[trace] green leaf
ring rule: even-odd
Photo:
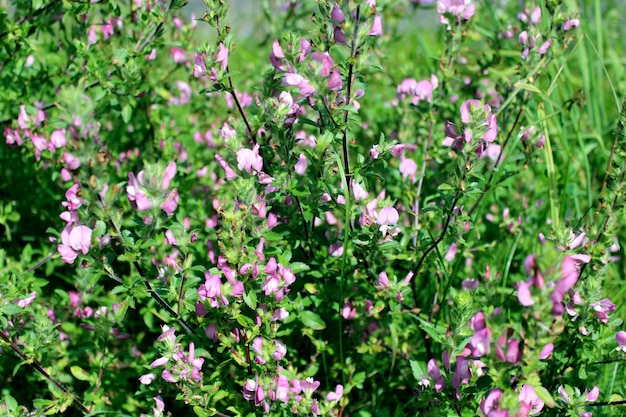
[[[7,408],[7,411],[16,411],[18,406],[18,402],[7,392],[5,392],[3,398],[5,404]]]
[[[266,242],[274,241],[278,241],[282,240],[282,235],[278,233],[270,231],[263,233],[263,235],[266,240]]]
[[[557,405],[554,399],[551,395],[547,390],[547,389],[540,385],[539,386],[535,386],[533,387],[537,395],[548,407],[553,408]]]
[[[307,264],[300,262],[294,262],[289,264],[289,268],[291,269],[292,273],[296,274],[302,272],[310,270],[310,268]]]
[[[130,120],[132,115],[132,109],[129,105],[125,105],[122,110],[122,119],[124,123],[129,123]]]
[[[446,340],[446,329],[443,327],[437,327],[431,323],[425,320],[418,316],[417,317],[421,324],[421,327],[436,343],[445,344]]]
[[[410,360],[409,363],[414,377],[418,382],[422,381],[423,378],[426,374],[423,369],[423,362],[421,366],[419,362],[412,360]]]
[[[90,376],[85,370],[78,366],[71,366],[70,371],[75,378],[82,381],[88,381],[90,378]]]
[[[250,292],[244,292],[243,299],[247,306],[251,308],[253,310],[255,310],[257,305],[257,301],[256,292],[252,291],[248,291]]]
[[[41,399],[39,398],[33,400],[33,404],[34,408],[39,409],[44,409],[53,405],[54,405],[54,401],[45,399]]]
[[[118,324],[123,322],[126,313],[129,305],[128,300],[123,300],[119,305],[115,313],[115,320]]]
[[[311,311],[301,311],[300,316],[301,320],[304,325],[305,326],[314,330],[322,330],[326,328],[325,324],[319,315]]]
[[[6,304],[1,307],[0,308],[0,312],[4,314],[5,315],[13,315],[21,313],[23,310],[22,308],[14,304],[8,303],[10,304]]]

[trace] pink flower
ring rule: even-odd
[[[237,154],[238,170],[245,171],[251,174],[254,172],[257,173],[261,171],[263,166],[263,159],[258,153],[259,147],[257,144],[252,150],[245,148],[238,151]]]
[[[357,182],[353,180],[352,181],[352,188],[354,196],[356,200],[362,200],[368,197],[368,192]]]
[[[222,284],[221,279],[219,275],[212,275],[207,271],[205,271],[205,284],[199,288],[199,293],[200,299],[203,300],[207,298],[214,298],[221,297],[222,293],[221,290]]]
[[[502,390],[498,388],[490,391],[486,398],[481,401],[480,408],[483,413],[487,416],[495,416],[494,412],[497,412],[499,409],[499,402],[502,397]]]
[[[475,13],[476,6],[470,2],[472,0],[439,0],[437,3],[437,11],[440,15],[440,22],[444,24],[450,24],[444,14],[449,14],[456,17],[458,22],[462,20],[469,20]]]
[[[487,105],[483,105],[481,101],[476,99],[469,99],[462,103],[460,110],[461,116],[461,121],[466,124],[472,122],[471,114],[477,111],[482,108],[486,112],[490,112],[490,106]]]
[[[319,381],[315,381],[312,377],[308,377],[305,381],[300,381],[300,386],[303,392],[307,398],[311,398],[310,397],[315,390],[320,386],[320,382]]]
[[[304,174],[308,166],[308,161],[306,157],[303,153],[302,153],[301,152],[298,160],[294,167],[294,170],[297,174],[302,175]]]
[[[62,157],[67,166],[68,170],[75,170],[80,167],[81,163],[79,159],[73,155],[69,153],[65,152]]]
[[[171,180],[173,179],[176,173],[177,167],[176,163],[174,162],[170,162],[166,168],[164,172],[163,177],[161,183],[161,188],[162,190],[166,190],[169,188]]]
[[[376,223],[383,226],[393,225],[397,224],[399,219],[399,215],[397,211],[394,207],[388,206],[380,210],[376,219]]]
[[[165,212],[167,216],[171,216],[176,209],[180,198],[177,189],[173,189],[169,194],[164,202],[159,207]]]
[[[451,262],[455,257],[457,253],[457,246],[456,242],[453,242],[450,246],[445,255],[444,258],[447,262]]]
[[[517,286],[518,295],[518,299],[521,305],[526,306],[530,306],[534,304],[531,294],[530,289],[531,284],[527,282],[520,282]]]
[[[573,28],[578,28],[580,25],[580,20],[578,19],[569,19],[564,23],[563,28],[564,31],[568,31]]]
[[[368,34],[368,35],[373,36],[382,36],[383,32],[382,23],[382,17],[380,14],[376,14],[373,21],[372,26]]]
[[[599,387],[595,386],[589,391],[587,390],[585,391],[586,395],[585,397],[586,401],[591,402],[596,402],[599,396]]]
[[[229,52],[222,42],[220,42],[216,58],[216,63],[221,63],[222,69],[226,69],[228,65],[228,54]]]
[[[327,53],[315,52],[311,54],[312,60],[319,64],[318,69],[318,75],[324,77],[328,77],[331,73],[331,69],[334,64],[333,58]]]
[[[624,331],[618,331],[615,336],[618,346],[617,350],[622,350],[620,351],[626,352],[626,332]]]
[[[50,141],[55,148],[61,148],[65,146],[66,145],[65,130],[63,129],[58,129],[53,131],[51,135]]]
[[[227,180],[231,180],[237,177],[237,174],[232,169],[224,158],[218,154],[215,154],[215,158],[219,166],[225,170],[226,178]]]
[[[177,47],[173,47],[171,48],[170,49],[170,54],[172,57],[174,62],[177,63],[184,63],[186,60],[186,51],[181,48]]]
[[[150,365],[151,368],[155,368],[163,365],[169,361],[169,358],[165,357],[160,357],[152,362]]]
[[[343,386],[339,384],[338,384],[335,391],[333,392],[328,393],[326,397],[326,401],[339,401],[343,395]]]
[[[537,395],[534,389],[531,385],[523,385],[518,396],[518,400],[520,401],[520,414],[526,416],[530,414],[534,415],[539,413],[543,408],[545,404]]]
[[[69,245],[72,249],[76,251],[80,251],[84,254],[86,254],[91,246],[92,231],[89,227],[81,225],[76,227],[72,229],[69,235]]]
[[[546,54],[549,49],[551,46],[553,41],[550,39],[549,39],[541,45],[537,50],[537,54],[542,55]]]
[[[400,157],[400,164],[399,169],[402,175],[403,179],[409,178],[412,182],[416,182],[417,164],[413,159],[409,158],[405,158],[404,153]]]
[[[396,157],[401,156],[406,148],[406,144],[396,144],[391,147],[389,151],[392,155],[392,156]]]
[[[344,247],[343,249],[343,244],[340,240],[338,242],[331,244],[328,249],[328,254],[331,256],[336,257],[340,257],[343,255]]]
[[[349,320],[354,319],[356,315],[356,309],[352,306],[350,302],[346,302],[346,303],[341,310],[341,314],[344,319]]]
[[[204,60],[204,54],[200,54],[196,52],[194,56],[194,77],[198,78],[203,76],[206,75],[206,68]]]
[[[337,70],[334,70],[331,74],[328,80],[326,87],[332,91],[336,91],[340,90],[343,86],[341,75]]]
[[[472,348],[472,355],[476,357],[480,357],[489,354],[490,350],[490,341],[491,333],[488,328],[485,328],[476,332],[475,332],[470,341],[470,345]]]
[[[22,143],[23,143],[18,129],[14,130],[7,127],[6,126],[4,132],[5,136],[5,140],[8,145],[12,145],[16,144],[21,147]]]
[[[530,23],[533,24],[538,24],[541,20],[541,8],[538,6],[536,6],[532,11],[530,15]]]
[[[149,385],[150,384],[154,381],[155,377],[156,376],[152,373],[147,373],[149,374],[142,375],[139,379],[140,383],[145,385]]]
[[[455,370],[452,381],[452,385],[456,392],[457,399],[460,399],[460,395],[459,388],[462,385],[467,385],[472,375],[471,370],[469,366],[469,361],[464,357],[459,354],[456,358],[456,363]]]
[[[149,54],[145,56],[146,61],[151,61],[156,59],[157,55],[157,49],[155,48],[153,48]]]
[[[612,303],[610,299],[606,298],[597,302],[591,303],[589,307],[592,307],[595,312],[595,316],[604,324],[608,324],[608,314],[613,312],[616,308],[615,304]]]
[[[30,305],[35,299],[37,295],[37,293],[35,292],[31,292],[30,295],[24,298],[17,300],[15,304],[20,308],[24,308]]]
[[[152,203],[146,195],[142,190],[139,183],[143,183],[143,172],[140,172],[137,178],[131,171],[128,175],[129,180],[126,188],[127,196],[134,208],[140,211],[148,210],[152,207]]]
[[[578,279],[578,272],[576,268],[576,263],[570,256],[566,256],[563,261],[561,267],[561,271],[562,277],[557,284],[549,299],[555,303],[561,303],[566,292],[573,288],[576,283]]]
[[[276,381],[276,388],[274,396],[275,399],[283,402],[284,403],[288,403],[289,401],[290,388],[289,381],[284,375],[279,375]]]

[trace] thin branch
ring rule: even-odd
[[[41,375],[47,380],[62,391],[65,394],[72,398],[72,404],[82,411],[84,415],[90,413],[88,408],[70,392],[67,388],[48,373],[37,359],[28,357],[18,346],[5,335],[3,331],[0,331],[0,338],[9,345],[12,350],[23,360],[36,370]]]
[[[358,49],[357,40],[360,16],[360,6],[356,6],[354,22],[355,21],[351,45],[351,52],[348,67],[348,74],[346,90],[346,98],[347,102],[346,105],[349,105],[352,94],[354,71],[353,61],[356,55]],[[343,151],[344,168],[347,179],[347,190],[348,194],[351,194],[352,183],[352,174],[350,168],[348,142],[348,126],[349,112],[346,108],[344,111],[344,118],[343,123],[344,123],[342,143]]]
[[[23,17],[16,22],[18,27],[25,23],[35,18],[60,2],[60,0],[52,0],[49,4],[37,10],[31,14]],[[0,34],[0,39],[5,37],[11,32],[7,30],[1,33]],[[34,26],[36,31],[37,26]],[[29,33],[29,35],[33,33]]]
[[[228,84],[229,88],[228,93],[230,93],[243,120],[246,127],[247,134],[250,139],[255,146],[257,143],[256,138],[254,134],[251,126],[236,94],[230,73],[228,64],[225,69],[227,76]],[[216,19],[216,30],[219,38],[222,38],[221,24],[218,16]]]
[[[460,194],[457,194],[454,199],[451,208],[451,212],[447,216],[444,225],[440,234],[437,238],[424,252],[416,265],[411,272],[413,273],[413,277],[411,280],[411,287],[413,295],[414,303],[414,307],[417,308],[417,290],[416,285],[417,275],[422,265],[427,257],[438,245],[442,241],[453,218],[455,217],[452,211],[458,202],[460,198]]]
[[[420,174],[420,178],[418,182],[418,186],[416,195],[415,200],[415,220],[414,224],[415,230],[414,240],[413,242],[415,247],[417,247],[417,243],[419,224],[419,214],[420,209],[419,202],[424,179],[425,177],[425,172],[429,157],[428,150],[430,148],[432,141],[433,127],[434,123],[431,121],[430,123],[428,139],[427,140],[426,149],[423,157],[423,161]]]
[[[145,38],[143,42],[137,44],[136,53],[139,54],[155,39],[159,32],[162,28],[164,24],[166,19],[158,24],[153,32]],[[168,14],[175,4],[176,0],[170,0],[168,7]]]
[[[474,204],[469,211],[468,214],[471,217],[474,212],[477,208],[483,199],[487,194],[492,187],[491,183],[498,169],[501,160],[504,154],[504,151],[511,138],[516,126],[521,118],[523,111],[521,105],[513,125],[509,131],[507,136],[502,146],[494,167],[491,171],[484,190],[480,195]]]

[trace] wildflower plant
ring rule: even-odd
[[[613,20],[615,7],[590,7],[569,2],[403,1],[368,0],[263,2],[258,37],[240,36],[238,12],[227,0],[205,0],[202,11],[189,18],[181,1],[84,2],[34,1],[14,1],[15,8],[3,11],[0,44],[7,57],[0,66],[2,119],[0,227],[0,369],[6,378],[0,408],[6,415],[180,415],[216,416],[356,415],[557,416],[621,415],[624,402],[623,242],[625,127],[623,59],[602,48],[624,29]],[[606,16],[610,30],[596,24]]]

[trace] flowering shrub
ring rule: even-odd
[[[206,0],[203,14],[185,19],[181,1],[84,2],[15,0],[15,9],[2,11],[0,43],[7,57],[0,66],[4,89],[0,97],[3,130],[0,271],[0,369],[6,377],[0,408],[6,415],[196,415],[200,416],[299,415],[567,416],[623,415],[626,342],[622,309],[626,136],[625,68],[602,45],[625,30],[612,19],[616,8],[586,7],[554,0],[519,7],[517,2],[365,0],[264,2],[263,36],[239,41],[231,28],[241,24],[226,0]],[[610,30],[595,25],[606,16]]]

